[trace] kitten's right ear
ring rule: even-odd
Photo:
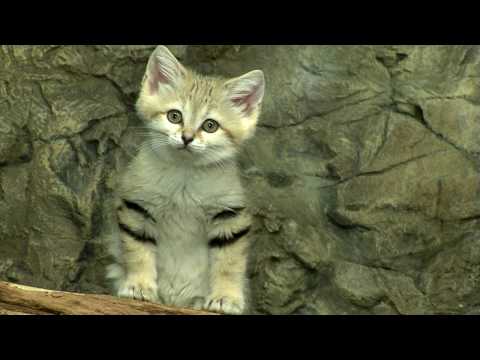
[[[260,70],[254,70],[240,77],[229,80],[224,85],[227,90],[227,96],[235,108],[241,109],[242,113],[248,116],[262,103],[265,91],[265,80],[264,73]]]
[[[158,46],[152,54],[147,65],[146,79],[151,95],[159,90],[159,87],[167,85],[175,88],[185,77],[187,71],[183,66],[168,49],[166,46]]]

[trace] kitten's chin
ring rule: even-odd
[[[162,161],[177,164],[184,164],[190,167],[205,167],[213,165],[220,166],[235,159],[235,151],[227,149],[219,149],[214,152],[196,149],[189,147],[182,147],[173,145],[152,149],[154,152]]]
[[[231,151],[223,150],[225,151],[220,151],[212,155],[207,156],[206,154],[198,154],[195,161],[198,166],[213,166],[211,165],[220,166],[232,162],[235,158],[235,152]]]
[[[224,164],[234,159],[235,155],[235,151],[230,151],[227,149],[217,150],[213,152],[206,150],[202,150],[191,148],[183,148],[179,149],[176,149],[177,156],[178,156],[190,165],[196,167],[204,167],[214,165],[219,165]]]

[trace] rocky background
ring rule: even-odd
[[[247,145],[240,161],[256,215],[256,238],[251,265],[252,292],[255,312],[263,314],[480,314],[480,47],[472,46],[237,46],[171,46],[172,51],[186,64],[202,72],[234,77],[256,68],[264,69],[268,86],[263,115],[256,138]],[[116,174],[125,165],[140,141],[133,127],[140,125],[133,108],[147,59],[154,46],[0,46],[0,279],[47,288],[100,293],[109,292],[103,269],[109,261],[100,233],[112,223],[106,205]]]

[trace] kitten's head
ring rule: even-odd
[[[243,142],[254,134],[261,108],[265,87],[264,73],[258,69],[237,78],[225,79],[202,76],[184,67],[165,46],[158,46],[150,57],[136,109],[149,129],[149,142],[152,147],[161,151],[166,148],[173,150],[173,154],[186,159],[190,158],[197,164],[217,163],[233,156]]]

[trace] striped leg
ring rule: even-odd
[[[246,307],[246,277],[247,257],[249,245],[249,233],[251,225],[251,219],[244,209],[237,209],[234,211],[225,211],[215,216],[212,223],[214,228],[209,232],[210,246],[210,292],[207,298],[204,306],[207,310],[230,314],[240,314],[244,312]]]
[[[118,296],[123,297],[151,301],[153,302],[158,301],[157,286],[156,252],[155,239],[152,235],[153,231],[152,225],[155,221],[148,212],[137,203],[126,200],[122,200],[117,208],[117,214],[122,251],[122,261],[125,272],[125,275],[118,287]]]

